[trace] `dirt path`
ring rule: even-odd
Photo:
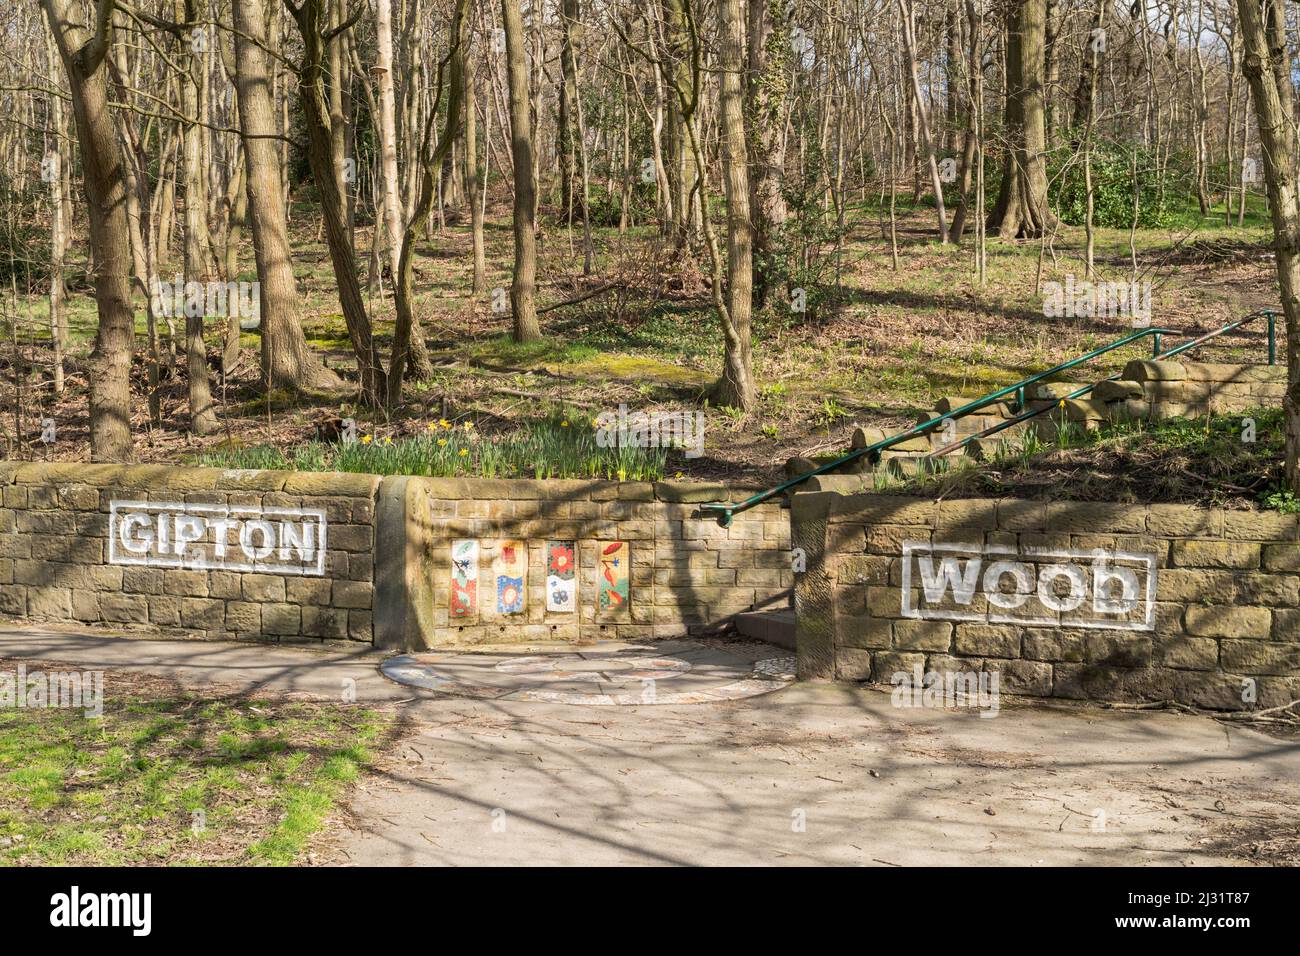
[[[352,826],[336,834],[333,861],[363,864],[1045,864],[1203,865],[1241,861],[1266,831],[1275,840],[1288,827],[1291,841],[1262,846],[1260,859],[1283,858],[1300,842],[1295,784],[1300,780],[1300,745],[1188,716],[1007,705],[996,719],[965,713],[895,709],[884,692],[827,685],[799,685],[774,694],[732,703],[675,708],[546,708],[452,701],[427,714],[429,721],[356,796]]]
[[[339,864],[911,864],[1188,865],[1294,861],[1300,842],[1300,741],[1276,739],[1200,717],[1004,702],[995,719],[964,712],[895,708],[882,690],[809,683],[748,700],[682,706],[598,707],[434,698],[378,678],[375,654],[230,644],[121,639],[79,633],[12,629],[0,632],[0,657],[26,657],[160,673],[197,685],[209,680],[334,697],[343,681],[354,681],[358,701],[402,708],[416,729],[354,793],[349,818],[336,824],[316,858]]]

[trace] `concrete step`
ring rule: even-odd
[[[793,651],[796,647],[796,620],[794,608],[783,608],[775,610],[755,611],[738,614],[735,619],[737,630],[742,635]]]

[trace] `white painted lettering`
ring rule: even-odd
[[[110,508],[108,563],[203,570],[235,570],[319,576],[324,574],[326,539],[326,517],[321,509],[279,508],[217,504],[113,501]]]

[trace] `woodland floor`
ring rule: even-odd
[[[509,431],[527,419],[563,409],[583,417],[610,408],[695,408],[721,368],[721,343],[704,269],[666,247],[649,227],[594,230],[598,266],[587,279],[582,276],[581,231],[552,223],[543,231],[538,302],[543,308],[610,283],[611,289],[578,303],[543,312],[544,343],[521,347],[509,341],[509,317],[470,297],[472,260],[468,225],[452,221],[422,247],[415,268],[422,328],[437,367],[434,378],[409,384],[405,407],[386,422],[346,401],[263,394],[256,379],[257,335],[244,335],[244,366],[225,387],[215,386],[222,431],[197,441],[188,434],[185,386],[179,371],[163,384],[163,427],[150,427],[144,395],[143,348],[137,352],[136,455],[141,462],[184,461],[217,444],[294,446],[312,438],[324,418],[353,416],[361,430],[378,438],[415,434],[437,419],[472,420],[485,436]],[[726,409],[707,409],[705,455],[690,460],[674,452],[666,474],[698,479],[776,477],[788,457],[822,454],[846,447],[854,425],[907,426],[940,396],[982,394],[1131,332],[1130,319],[1045,319],[1035,288],[1040,262],[1044,282],[1082,274],[1083,230],[1064,226],[1050,250],[1037,243],[989,242],[987,283],[977,285],[971,267],[971,245],[942,247],[934,240],[931,209],[904,210],[899,223],[899,267],[895,272],[877,209],[869,201],[860,206],[842,255],[838,301],[814,314],[795,315],[780,303],[756,317],[754,355],[761,406],[747,418]],[[1140,278],[1152,281],[1153,323],[1192,336],[1277,301],[1267,220],[1252,213],[1243,229],[1224,227],[1221,209],[1207,217],[1187,216],[1171,228],[1139,230],[1131,239],[1127,229],[1098,231],[1098,281],[1131,279],[1134,253]],[[44,289],[6,299],[0,319],[8,340],[0,347],[0,444],[11,458],[89,458],[85,368],[96,315],[85,272],[72,276],[70,388],[52,402]],[[313,209],[299,204],[294,213],[295,262],[308,340],[337,369],[354,365]],[[509,287],[511,243],[506,206],[489,211],[488,287]],[[1263,325],[1197,352],[1203,360],[1264,361]],[[1098,379],[1149,353],[1141,342],[1094,362]],[[385,352],[393,329],[391,297],[371,302],[378,337]],[[59,440],[48,449],[37,441],[42,417],[56,419]],[[251,243],[245,243],[242,280],[254,280]],[[357,233],[363,264],[371,235],[364,225]],[[212,328],[210,355],[217,354],[218,330]],[[139,301],[138,330],[144,335],[143,300]]]

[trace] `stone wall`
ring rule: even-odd
[[[793,584],[789,550],[789,516],[779,503],[766,504],[738,515],[728,529],[699,514],[699,503],[747,497],[754,489],[706,484],[410,478],[401,494],[407,540],[421,544],[407,559],[410,589],[428,588],[412,605],[412,619],[399,625],[405,646],[550,640],[591,642],[600,639],[633,640],[679,636],[716,630],[742,611],[788,605]],[[459,539],[527,541],[528,552],[525,611],[521,614],[499,615],[485,599],[470,620],[450,618],[451,544]],[[619,541],[628,543],[631,558],[630,605],[603,613],[597,609],[597,553],[602,546]],[[576,612],[549,611],[546,606],[546,543],[553,540],[576,542],[578,563]],[[426,608],[428,620],[414,620]]]
[[[798,576],[796,592],[799,669],[801,677],[887,682],[899,671],[998,671],[1003,692],[1044,697],[1177,702],[1220,710],[1287,703],[1300,695],[1300,540],[1296,516],[1168,504],[1141,505],[1008,499],[936,501],[861,492],[860,478],[816,479],[792,501],[792,538],[806,556],[807,572]]]
[[[1142,386],[1142,394],[1129,411],[1130,417],[1145,417],[1143,405],[1148,406],[1150,417],[1202,417],[1208,414],[1232,413],[1265,406],[1280,406],[1285,394],[1288,373],[1285,365],[1250,365],[1165,361],[1131,361],[1122,372],[1122,379]]]
[[[294,639],[298,638],[372,640],[374,499],[380,480],[372,476],[138,466],[0,463],[0,614],[70,622],[140,625],[210,637]],[[328,535],[320,575],[112,563],[108,538],[111,504],[125,501],[169,505],[225,506],[236,509],[320,509],[327,523]]]
[[[200,636],[266,639],[348,639],[405,649],[482,642],[657,638],[719,629],[741,611],[789,604],[792,586],[787,513],[776,502],[745,512],[728,529],[698,514],[699,503],[747,496],[752,489],[685,483],[479,480],[136,466],[0,462],[0,615],[72,622],[146,626]],[[280,568],[273,552],[249,565],[239,530],[223,529],[231,554],[215,559],[215,529],[181,557],[172,557],[176,541],[152,541],[159,556],[133,556],[122,549],[123,539],[141,548],[145,535],[174,534],[139,521],[122,540],[108,541],[113,506],[219,515],[228,510],[276,528],[284,513],[309,523],[319,513],[325,547],[302,567]],[[451,542],[525,540],[529,557],[524,608],[519,614],[497,614],[487,600],[471,618],[450,619]],[[546,610],[546,542],[575,541],[578,561],[576,607],[571,613]],[[597,610],[597,548],[625,541],[631,564],[629,601],[621,608]]]

